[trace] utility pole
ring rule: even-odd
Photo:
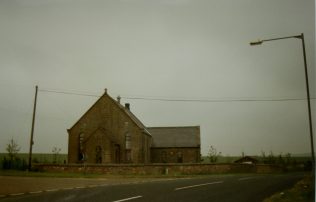
[[[34,129],[35,121],[36,109],[37,99],[38,87],[36,84],[35,89],[35,94],[34,105],[33,110],[32,125],[31,129],[30,146],[29,153],[28,170],[30,171],[32,167],[32,147],[34,143],[33,140]]]

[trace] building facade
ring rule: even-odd
[[[88,163],[131,163],[150,163],[150,149],[152,137],[148,132],[145,127],[129,110],[129,105],[123,106],[117,101],[113,99],[105,92],[96,102],[68,131],[69,138],[68,151],[68,163],[81,163],[84,161]]]
[[[107,90],[88,110],[68,131],[68,163],[77,163],[106,164],[135,163],[135,164],[144,163],[173,163],[196,162],[200,162],[200,127],[172,127],[146,128],[142,122],[131,112],[129,104],[121,105],[119,96],[116,101],[108,95]],[[169,139],[166,136],[174,138]],[[186,138],[186,142],[182,141]]]

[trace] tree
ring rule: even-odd
[[[216,148],[211,145],[209,148],[208,157],[210,162],[213,163],[217,162],[218,158],[221,154],[221,152],[217,152]]]
[[[276,160],[274,155],[272,151],[270,151],[270,154],[268,156],[268,163],[271,164],[275,164],[275,162]]]
[[[6,151],[7,151],[11,161],[13,161],[15,158],[16,160],[17,154],[20,150],[20,148],[17,143],[16,140],[15,142],[13,138],[12,138],[9,143],[8,145],[7,143]]]
[[[266,155],[264,151],[261,151],[261,154],[263,163],[267,163],[267,159]]]
[[[281,152],[278,156],[278,161],[277,159],[278,164],[282,164],[281,165],[285,164],[284,158],[283,157]]]
[[[286,159],[286,163],[288,166],[291,162],[291,154],[290,153],[286,153],[285,157]]]
[[[59,154],[59,153],[61,150],[61,148],[53,147],[52,151],[53,155],[53,163],[57,163],[57,158]]]

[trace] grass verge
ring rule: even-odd
[[[59,173],[49,172],[39,172],[27,171],[9,170],[0,170],[0,176],[8,176],[27,177],[51,177],[70,178],[98,178],[102,177],[102,175],[94,174],[74,173],[65,173],[57,172]]]
[[[308,175],[298,182],[291,188],[275,194],[268,198],[263,201],[265,202],[314,202],[315,200],[315,192],[313,184],[313,180],[311,175]]]

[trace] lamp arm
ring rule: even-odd
[[[302,39],[303,36],[301,35],[296,35],[294,36],[281,37],[277,38],[267,39],[261,40],[262,42],[271,41],[284,39],[293,38],[297,38]]]

